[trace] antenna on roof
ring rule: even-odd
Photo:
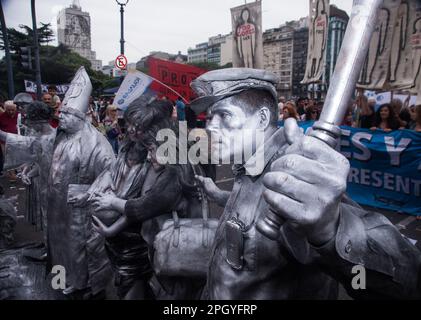
[[[81,9],[81,6],[79,0],[73,0],[72,3],[71,7],[73,7],[71,8]]]

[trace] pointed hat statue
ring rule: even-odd
[[[83,66],[78,69],[71,83],[69,88],[66,93],[63,101],[61,107],[61,111],[70,113],[82,119],[85,119],[85,115],[88,110],[89,102],[89,98],[91,94],[92,90],[92,85],[89,77],[84,67]]]

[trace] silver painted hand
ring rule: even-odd
[[[310,136],[304,136],[287,148],[285,155],[277,160],[272,164],[271,171],[266,174],[263,182],[265,186],[264,197],[274,212],[284,219],[291,222],[296,227],[305,232],[310,242],[316,245],[324,244],[335,236],[339,218],[339,206],[341,198],[345,191],[349,167],[349,163],[346,158],[323,142]]]

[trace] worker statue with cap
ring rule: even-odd
[[[191,86],[199,97],[190,106],[197,114],[207,110],[208,119],[206,129],[211,138],[212,155],[224,163],[233,162],[234,186],[231,192],[221,190],[208,178],[196,177],[210,198],[224,208],[215,237],[209,263],[207,282],[204,299],[337,299],[339,281],[353,298],[421,298],[421,255],[419,250],[405,239],[391,223],[381,215],[365,211],[345,195],[349,163],[341,154],[315,138],[303,135],[294,119],[287,119],[283,128],[276,128],[278,119],[276,86],[277,80],[274,74],[261,70],[233,68],[211,71],[204,74],[192,82]],[[269,211],[282,219],[279,238],[271,240],[258,231],[256,225]],[[263,136],[263,142],[257,139],[258,135]]]
[[[98,176],[114,162],[115,158],[113,150],[106,138],[89,123],[86,118],[92,86],[88,75],[82,66],[73,79],[61,105],[59,120],[59,132],[55,141],[48,183],[48,207],[47,216],[48,232],[49,266],[62,265],[66,271],[66,288],[63,292],[85,298],[90,295],[95,295],[105,289],[107,282],[111,277],[108,261],[104,247],[104,239],[92,229],[91,213],[89,207],[77,208],[67,204],[68,195],[72,197],[76,194],[85,192]]]

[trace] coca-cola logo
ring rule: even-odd
[[[239,26],[237,29],[237,36],[239,37],[251,35],[255,33],[255,27],[251,24],[244,24],[246,25]]]

